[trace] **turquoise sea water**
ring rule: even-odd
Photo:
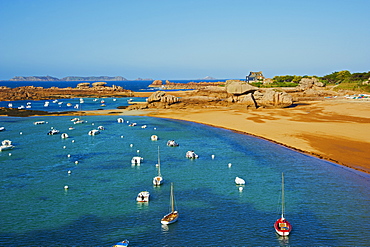
[[[0,133],[0,140],[10,139],[16,147],[12,150],[0,152],[1,176],[0,246],[110,246],[124,239],[130,239],[130,246],[367,246],[370,228],[370,179],[368,175],[321,160],[260,139],[226,130],[189,122],[137,116],[122,116],[126,123],[117,123],[118,116],[84,116],[87,123],[75,125],[70,121],[71,117],[30,117],[26,118],[0,117],[0,125],[7,129]],[[273,223],[280,216],[281,172],[285,175],[286,218],[293,224],[293,230],[289,238],[281,239],[274,233]],[[169,210],[170,182],[174,183],[176,202],[180,217],[177,223],[163,227],[159,221]],[[161,172],[166,182],[160,187],[153,187],[152,180],[157,173],[156,165],[158,145],[161,153]],[[136,203],[136,195],[143,190],[151,192],[151,201],[147,204]],[[68,133],[69,139],[63,139],[58,135],[51,136],[46,133],[52,128]],[[96,136],[89,136],[88,131],[101,125],[107,128]],[[200,158],[192,161],[184,157],[187,150],[194,150]],[[236,175],[247,181],[241,192],[234,182]],[[141,166],[131,166],[131,158],[138,155],[144,158]],[[179,143],[180,147],[167,147],[166,142],[171,139]],[[42,125],[34,125],[35,120],[48,122]],[[159,141],[150,141],[153,134],[159,137]],[[134,122],[138,124],[133,127],[128,126]],[[69,130],[70,125],[76,129]]]

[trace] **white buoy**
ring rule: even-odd
[[[10,156],[13,154],[9,153],[9,157]]]
[[[76,142],[74,141],[76,140],[72,140],[72,143]]]
[[[68,174],[71,174],[71,170],[70,171],[69,169]]]
[[[216,158],[214,157],[216,156],[212,154],[212,159]]]
[[[124,136],[121,136],[121,138],[124,138]]]
[[[156,127],[154,127],[154,130],[156,130]]]
[[[75,164],[78,164],[80,162],[76,161],[75,160]]]
[[[66,149],[66,146],[63,146],[63,149]]]
[[[130,144],[130,147],[133,147],[133,144]]]
[[[72,156],[70,155],[69,153],[67,156],[68,158]]]
[[[232,165],[230,162],[228,165],[229,169]]]
[[[137,153],[141,152],[139,151],[141,150],[137,150]]]
[[[20,136],[21,135],[24,133],[20,132]]]
[[[69,186],[65,185],[64,188],[65,190],[69,189]]]
[[[239,190],[240,192],[243,191],[243,187],[239,187]]]
[[[94,125],[94,123],[91,124]]]

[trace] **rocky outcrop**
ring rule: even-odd
[[[242,94],[251,93],[259,89],[243,81],[233,80],[228,80],[225,85],[227,93],[235,95],[240,95]]]
[[[321,82],[316,78],[302,78],[300,81],[298,86],[297,86],[299,90],[303,91],[309,89],[313,88],[314,87],[324,87],[324,84]]]
[[[282,108],[287,107],[293,104],[293,97],[285,92],[281,92],[273,90],[268,90],[263,93],[260,93],[256,94],[256,101],[258,105],[258,106],[269,107]]]
[[[95,82],[91,84],[93,85],[91,86],[96,87],[104,87],[108,84],[105,82]]]
[[[90,87],[90,83],[86,82],[85,83],[81,83],[77,84],[77,88],[82,89],[88,89]]]
[[[179,98],[176,97],[172,95],[166,95],[165,92],[161,91],[158,91],[154,93],[149,97],[148,97],[147,101],[149,104],[155,102],[161,102],[170,105],[179,102]]]
[[[55,87],[47,88],[30,86],[14,88],[0,88],[0,100],[31,100],[54,99],[64,98],[81,97],[101,97],[105,96],[116,97],[129,97],[133,91],[129,90],[126,90],[121,87],[117,86],[107,87],[90,87],[87,85],[79,85],[82,87],[76,88],[59,88]]]
[[[162,86],[163,83],[162,80],[156,80],[152,82],[148,87],[158,87]]]

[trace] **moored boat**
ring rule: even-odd
[[[150,193],[147,191],[141,191],[137,196],[136,200],[138,201],[136,202],[149,202]]]
[[[195,159],[199,157],[194,151],[187,151],[186,156],[186,158],[193,159]]]
[[[12,149],[15,147],[11,144],[13,143],[9,140],[3,140],[0,147],[0,151],[3,151]]]
[[[45,124],[47,122],[43,121],[35,121],[34,124],[35,125]]]
[[[238,185],[245,185],[245,180],[239,177],[236,177],[235,179],[235,183]]]
[[[140,165],[142,160],[143,160],[143,158],[138,156],[136,156],[132,158],[131,161],[132,165]]]
[[[174,147],[180,146],[179,145],[176,141],[172,140],[168,140],[167,142],[167,146]]]
[[[160,160],[159,149],[159,145],[158,148],[158,165],[157,163],[158,170],[158,174],[157,176],[153,178],[153,185],[156,186],[160,186],[163,182],[163,177],[161,176],[160,167]]]
[[[151,138],[152,141],[157,141],[158,140],[158,136],[156,135],[152,135]]]
[[[46,134],[51,135],[59,134],[60,131],[56,129],[52,129]]]
[[[170,200],[171,211],[161,219],[161,223],[165,225],[171,224],[177,221],[179,216],[179,214],[177,210],[175,210],[175,202],[173,188],[173,183],[171,183],[171,187]]]
[[[94,130],[90,130],[88,133],[88,135],[91,135],[92,136],[100,134],[100,131],[96,129],[92,129]]]
[[[277,234],[281,236],[288,236],[290,233],[292,229],[292,227],[290,223],[285,219],[284,212],[285,208],[284,197],[284,174],[282,174],[282,211],[281,218],[275,221],[274,226],[274,228]]]
[[[65,139],[69,137],[67,133],[62,133],[61,136],[61,138]]]
[[[124,240],[120,242],[119,242],[112,246],[113,247],[124,247],[129,245],[129,240],[125,239],[127,240]]]

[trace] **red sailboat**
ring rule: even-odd
[[[292,229],[292,227],[290,223],[285,219],[284,214],[284,209],[285,205],[284,200],[284,175],[282,172],[282,211],[281,218],[277,220],[274,224],[275,232],[281,236],[288,236],[290,233]]]

